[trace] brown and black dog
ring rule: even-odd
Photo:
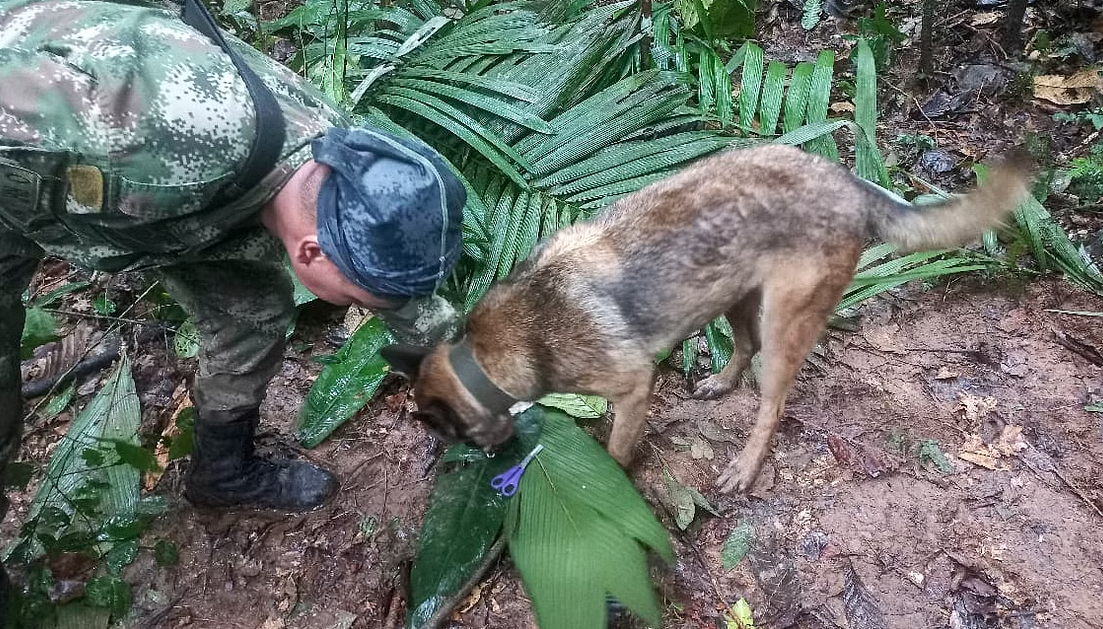
[[[724,470],[718,482],[723,491],[750,489],[763,464],[794,378],[852,277],[862,248],[871,237],[895,243],[904,251],[958,246],[996,225],[1025,198],[1029,176],[1026,167],[1014,159],[992,170],[987,183],[965,196],[918,208],[897,200],[834,163],[790,147],[773,145],[721,153],[617,201],[595,219],[556,232],[506,279],[493,287],[468,316],[464,339],[429,350],[392,346],[383,353],[396,370],[414,377],[417,417],[447,440],[465,440],[488,449],[508,439],[514,429],[508,409],[515,400],[533,400],[551,391],[602,395],[613,401],[615,417],[607,451],[625,467],[644,432],[656,367],[653,359],[719,315],[728,315],[736,347],[728,367],[697,384],[695,394],[709,399],[730,392],[756,352],[762,351],[761,400],[754,428],[743,450]]]

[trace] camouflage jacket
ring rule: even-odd
[[[236,201],[215,207],[210,202],[245,160],[255,132],[253,103],[231,59],[216,44],[162,8],[83,0],[0,0],[0,227],[23,234],[49,253],[91,268],[110,271],[210,260],[278,259],[282,248],[259,224],[259,210],[310,156],[309,142],[331,126],[347,126],[347,119],[301,78],[237,39],[226,37],[277,97],[285,118],[287,135],[278,166],[257,186]]]

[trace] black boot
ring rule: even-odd
[[[210,508],[240,507],[295,512],[311,511],[321,505],[338,490],[339,483],[332,473],[312,463],[288,459],[268,459],[254,454],[254,436],[260,414],[254,411],[229,423],[207,423],[200,418],[196,423],[193,449],[185,483],[185,496],[194,506]]]

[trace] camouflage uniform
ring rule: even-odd
[[[283,246],[260,225],[259,211],[310,156],[310,141],[330,126],[348,126],[349,120],[304,80],[236,39],[227,37],[276,97],[285,118],[287,134],[278,166],[257,186],[231,203],[212,203],[245,160],[254,135],[254,106],[231,60],[217,45],[162,8],[81,0],[0,0],[0,409],[18,402],[18,349],[23,316],[20,299],[41,256],[56,255],[83,266],[109,272],[155,268],[167,289],[195,319],[202,345],[193,396],[207,422],[226,421],[259,404],[282,356],[285,331],[293,315],[292,288],[282,264]],[[450,330],[436,310],[415,302],[408,306],[398,337],[425,342]],[[0,466],[11,457],[19,426],[5,426],[0,416]],[[435,325],[427,337],[415,328]]]

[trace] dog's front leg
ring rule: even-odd
[[[637,443],[641,440],[646,427],[650,400],[654,378],[654,372],[650,371],[625,393],[612,398],[615,414],[612,431],[608,441],[607,449],[610,455],[624,468],[628,468],[632,461]]]

